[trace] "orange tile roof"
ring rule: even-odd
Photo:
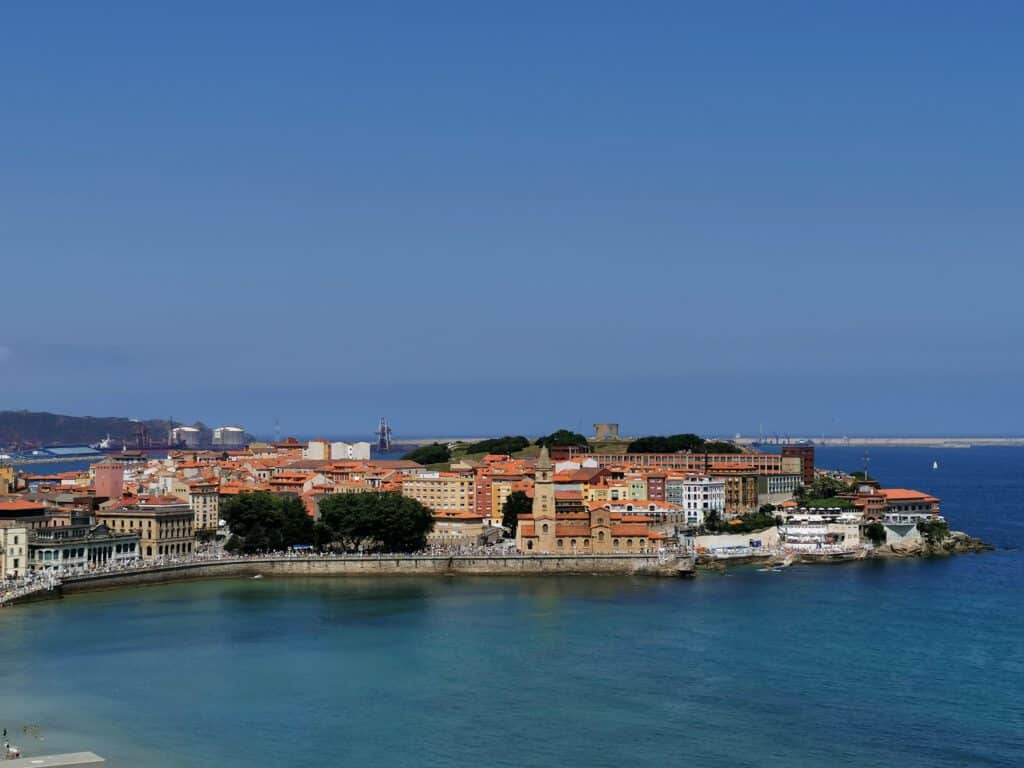
[[[894,489],[879,489],[879,493],[885,497],[887,501],[916,501],[937,502],[938,499],[920,491],[896,488]]]
[[[438,519],[478,520],[482,520],[483,516],[472,511],[456,510],[437,510],[433,512],[433,518]]]
[[[16,511],[39,510],[45,509],[44,505],[35,502],[17,500],[13,501],[6,501],[0,502],[0,512],[5,511]]]
[[[630,536],[649,537],[651,532],[646,525],[638,524],[621,524],[612,526],[611,533],[615,537]]]

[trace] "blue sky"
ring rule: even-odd
[[[35,0],[0,7],[0,407],[239,423],[267,434],[278,417],[285,432],[359,434],[387,413],[399,434],[526,432],[618,420],[625,432],[802,433],[1024,433],[1020,405],[1022,191],[1021,5],[1013,3],[682,3],[289,2],[59,3]]]

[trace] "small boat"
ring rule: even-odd
[[[933,461],[933,465],[932,468],[933,470],[937,470],[939,469],[939,465],[937,461]]]
[[[259,580],[263,578],[263,574],[258,574],[251,576],[251,580]]]

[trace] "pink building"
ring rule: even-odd
[[[108,458],[98,463],[93,466],[95,481],[96,496],[119,500],[122,495],[124,484],[124,469],[121,463]]]

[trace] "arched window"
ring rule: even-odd
[[[527,546],[528,550],[532,550],[533,548],[533,541],[528,541]]]
[[[146,555],[148,556],[152,556],[152,546],[147,546],[146,551]]]
[[[558,539],[557,542],[557,546],[560,548],[562,548],[564,544],[564,542],[562,539]]]
[[[542,533],[548,533],[549,528],[547,523],[546,525],[546,523],[542,525]]]
[[[577,540],[575,539],[571,539],[570,544],[571,547],[575,548],[577,545]]]
[[[626,543],[628,547],[632,547],[633,543],[633,540],[631,539],[627,539]]]
[[[618,539],[614,539],[613,544],[614,547],[618,547],[620,543],[620,540]]]
[[[604,531],[599,531],[598,534],[598,540],[602,542],[603,542],[605,538],[605,534]]]

